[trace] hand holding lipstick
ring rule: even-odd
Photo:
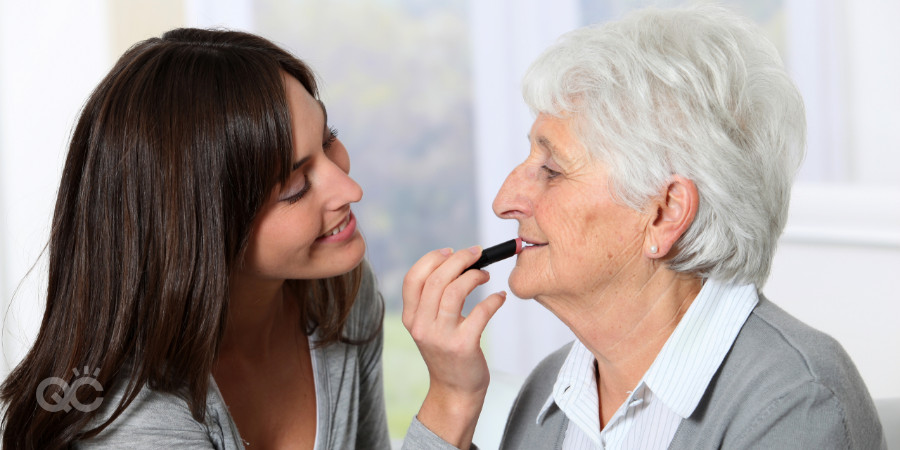
[[[481,255],[477,261],[465,270],[476,269],[481,269],[489,265],[503,260],[516,255],[522,251],[523,247],[523,242],[521,238],[515,238],[497,245],[484,249]]]
[[[506,297],[506,292],[492,294],[475,306],[467,317],[461,316],[465,299],[475,288],[489,280],[489,274],[481,270],[468,270],[483,254],[479,246],[455,252],[449,249],[435,250],[425,255],[408,271],[403,284],[403,322],[416,343],[429,371],[430,384],[428,392],[417,417],[420,422],[443,439],[459,448],[466,448],[470,446],[476,423],[482,408],[490,377],[486,361],[480,345],[481,336],[489,320],[503,303]],[[522,247],[514,241],[513,255]],[[489,260],[498,256],[486,255]]]

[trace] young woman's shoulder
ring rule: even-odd
[[[243,449],[233,423],[211,376],[208,394],[206,418],[202,423],[194,419],[186,401],[177,395],[156,391],[144,385],[135,398],[123,412],[96,437],[77,442],[72,446],[77,449],[118,449],[122,448],[139,449],[175,448],[231,450]],[[91,426],[100,425],[110,417],[124,395],[126,383],[121,382],[106,393],[100,410]]]

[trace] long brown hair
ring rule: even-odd
[[[313,97],[318,97],[314,74],[303,62],[261,37],[241,32],[191,29],[178,29],[136,44],[123,55],[87,100],[72,136],[55,207],[49,245],[49,280],[45,312],[35,345],[0,387],[0,399],[8,405],[2,442],[8,449],[65,449],[74,440],[96,435],[123,412],[144,385],[185,398],[196,421],[204,420],[208,383],[227,319],[230,272],[241,261],[254,218],[273,188],[288,179],[292,158],[291,119],[281,73],[295,77]],[[126,392],[111,418],[94,430],[84,430],[96,413],[72,409],[67,412],[51,412],[40,406],[36,393],[42,381],[55,376],[70,383],[86,367],[103,387],[125,379]],[[325,280],[292,282],[291,288],[304,295],[300,303],[308,333],[317,326],[321,344],[342,340],[342,330],[360,282],[360,268],[348,274]],[[79,403],[89,404],[102,393],[79,391]],[[44,390],[44,400],[63,393],[61,384]]]

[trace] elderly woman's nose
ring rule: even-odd
[[[493,201],[493,210],[496,215],[503,219],[516,219],[525,217],[531,214],[531,203],[526,191],[525,175],[525,171],[523,167],[519,166],[508,175]]]

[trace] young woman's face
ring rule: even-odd
[[[328,126],[324,106],[310,95],[294,77],[284,74],[285,88],[292,118],[293,142],[293,162],[291,175],[285,184],[276,187],[254,222],[242,270],[245,275],[272,280],[325,278],[346,273],[359,264],[364,255],[365,244],[349,205],[362,199],[362,189],[349,175],[350,163],[347,150]]]

